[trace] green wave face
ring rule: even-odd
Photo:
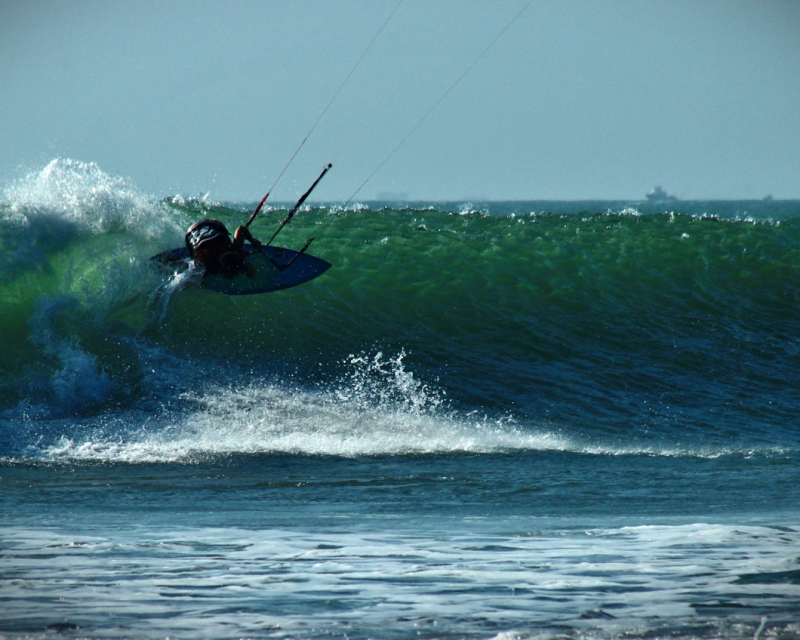
[[[7,188],[0,209],[0,328],[6,344],[0,377],[0,406],[18,416],[22,406],[31,415],[92,415],[113,406],[138,407],[158,396],[156,370],[164,358],[178,358],[169,375],[210,381],[228,366],[251,377],[278,373],[311,384],[325,384],[379,354],[404,354],[418,378],[433,384],[460,408],[528,416],[554,416],[575,424],[591,414],[611,431],[628,419],[663,429],[684,421],[681,412],[692,411],[691,429],[713,428],[714,413],[743,403],[756,417],[768,405],[788,413],[795,408],[788,389],[797,379],[798,293],[800,250],[797,203],[680,203],[681,209],[667,212],[616,203],[529,203],[393,205],[341,209],[335,206],[306,207],[280,234],[275,244],[298,249],[314,236],[309,252],[333,264],[324,275],[300,287],[265,295],[231,297],[194,287],[176,290],[173,274],[157,271],[148,258],[182,243],[184,230],[195,220],[215,216],[232,229],[250,216],[247,208],[176,198],[160,202],[145,198],[91,166],[55,160],[45,172]],[[256,237],[269,238],[287,210],[275,204],[250,226]]]

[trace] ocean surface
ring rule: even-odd
[[[300,287],[266,295],[230,297],[198,288],[155,268],[149,257],[182,244],[185,228],[203,217],[217,217],[233,228],[246,220],[255,203],[220,203],[182,196],[154,200],[93,164],[59,159],[0,189],[0,636],[8,638],[537,638],[568,639],[800,638],[800,201],[640,202],[376,202],[306,206],[275,242],[296,250],[314,236],[309,252],[334,264],[326,274]],[[274,202],[250,227],[257,237],[269,238],[288,208]]]

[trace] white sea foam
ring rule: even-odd
[[[137,427],[140,414],[121,415],[115,423],[125,428],[83,429],[83,437],[64,436],[40,452],[50,459],[70,458],[140,462],[163,461],[190,461],[211,455],[238,453],[293,453],[346,456],[419,453],[488,452],[522,449],[568,449],[568,442],[554,433],[522,431],[507,419],[458,414],[446,408],[442,393],[418,381],[403,365],[403,354],[386,360],[380,352],[373,357],[351,356],[350,373],[335,383],[319,388],[309,388],[279,379],[207,386],[201,390],[184,390],[169,404],[181,407]],[[158,365],[178,376],[184,363],[162,363]]]
[[[249,378],[211,367],[207,371],[203,366],[137,342],[144,378],[141,385],[153,394],[131,410],[107,413],[66,431],[61,437],[28,448],[28,455],[55,460],[123,461],[133,463],[166,462],[196,462],[220,455],[270,453],[347,456],[458,453],[490,453],[525,450],[570,452],[607,456],[633,455],[710,458],[743,452],[710,448],[646,445],[636,446],[587,443],[551,425],[520,424],[510,416],[496,416],[454,410],[437,386],[419,381],[405,366],[403,352],[391,358],[382,354],[350,356],[346,373],[336,380],[314,386],[295,382],[291,377]],[[90,401],[94,392],[108,392],[109,382],[101,370],[92,369],[92,362],[83,362],[81,367],[63,371],[74,383],[75,400]],[[56,346],[56,355],[68,365],[74,352],[70,343]],[[234,382],[209,382],[209,379],[230,380]],[[86,374],[77,377],[78,368]]]
[[[4,211],[4,222],[29,229],[42,219],[55,220],[95,234],[118,232],[132,233],[145,238],[159,238],[167,231],[178,231],[184,227],[176,212],[135,189],[123,178],[105,173],[94,163],[86,163],[70,159],[56,158],[41,170],[33,171],[8,185],[3,191]]]
[[[795,557],[800,538],[797,528],[697,524],[578,530],[569,529],[527,530],[515,519],[514,533],[503,533],[513,522],[409,528],[398,522],[390,528],[343,531],[323,529],[95,528],[95,534],[5,528],[3,533],[6,568],[15,578],[0,586],[6,622],[79,621],[82,634],[104,637],[178,635],[191,638],[215,636],[328,637],[334,633],[360,637],[536,637],[557,627],[560,637],[724,637],[751,638],[759,629],[765,637],[797,638],[799,630],[787,618],[800,600],[800,584],[774,577],[796,569]],[[773,619],[764,620],[763,611],[768,609]]]

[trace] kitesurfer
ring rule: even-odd
[[[247,227],[241,225],[234,231],[233,242],[230,238],[230,233],[221,221],[213,219],[206,219],[195,223],[190,227],[185,236],[185,240],[189,255],[197,266],[202,268],[209,275],[220,274],[228,278],[233,278],[240,272],[244,270],[250,278],[255,277],[255,267],[246,260],[247,253],[244,249],[244,243],[246,239],[259,251],[263,245],[251,233]]]

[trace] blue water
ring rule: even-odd
[[[179,283],[180,277],[156,270],[148,257],[181,243],[184,228],[212,214],[233,226],[246,219],[252,203],[228,204],[185,198],[153,200],[95,165],[60,159],[4,188],[0,200],[0,320],[4,342],[0,382],[0,631],[6,637],[172,638],[800,638],[800,400],[800,267],[800,202],[560,202],[328,204],[305,207],[279,237],[279,244],[297,249],[314,236],[310,252],[334,264],[329,272],[302,287],[263,296],[229,297]],[[287,209],[276,203],[251,226],[255,235],[268,238]]]

